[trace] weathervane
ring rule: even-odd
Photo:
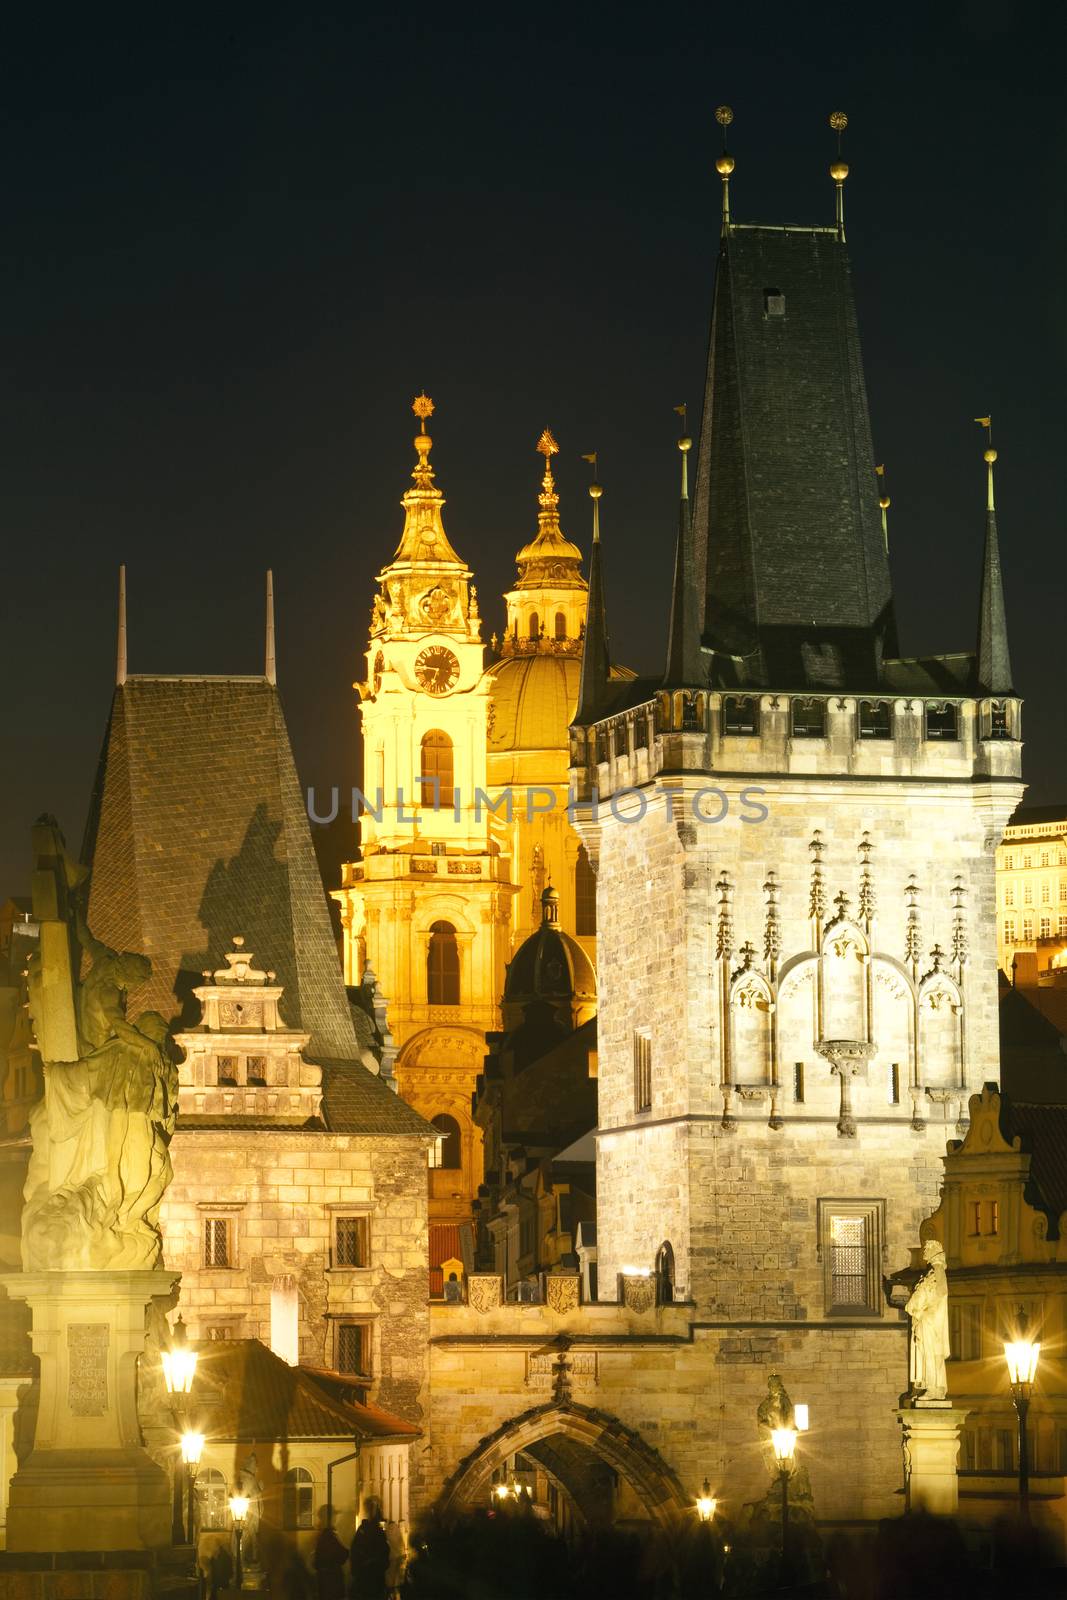
[[[594,480],[589,487],[589,493],[593,501],[593,542],[598,544],[600,536],[599,529],[599,501],[603,492],[602,487],[597,480],[598,468],[598,453],[594,452],[587,454],[583,454],[581,458],[592,466]]]
[[[729,178],[735,167],[734,157],[727,150],[727,128],[732,123],[734,115],[731,106],[721,105],[715,110],[715,118],[722,129],[722,153],[716,161],[716,168],[722,180],[723,192],[722,230],[724,234],[729,231],[730,221]]]
[[[988,472],[987,495],[987,510],[994,511],[994,500],[993,466],[997,459],[997,452],[992,445],[992,416],[987,416],[973,419],[986,430],[987,446],[983,458],[987,465]]]
[[[539,503],[544,510],[554,510],[558,505],[558,496],[555,492],[554,479],[551,468],[551,457],[559,452],[559,447],[550,430],[546,428],[542,432],[535,449],[545,457],[545,470]]]
[[[837,138],[837,159],[830,165],[830,174],[836,184],[836,224],[840,242],[845,243],[843,188],[844,182],[849,173],[849,168],[842,158],[842,135],[848,124],[847,114],[836,110],[829,116],[829,124]]]

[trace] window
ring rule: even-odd
[[[249,1085],[256,1086],[266,1086],[266,1057],[260,1056],[247,1056],[246,1061],[246,1080]]]
[[[565,641],[567,636],[566,627],[566,615],[562,612],[556,612],[554,622],[554,636],[557,641]]]
[[[460,1001],[459,954],[455,928],[449,922],[437,921],[431,925],[427,961],[427,992],[429,1005],[458,1005]]]
[[[725,696],[723,703],[723,732],[727,735],[754,735],[758,733],[758,700],[754,697]]]
[[[1041,917],[1039,925],[1040,938],[1047,938],[1051,937],[1051,917]]]
[[[335,1228],[333,1266],[338,1267],[363,1268],[369,1264],[368,1236],[368,1218],[364,1215],[351,1216],[340,1216],[335,1219]]]
[[[1023,858],[1023,864],[1024,868],[1029,868],[1032,864],[1032,856],[1028,853],[1024,853]]]
[[[651,1039],[649,1034],[636,1031],[633,1037],[634,1059],[634,1112],[644,1112],[651,1109],[652,1099],[651,1074]]]
[[[575,866],[575,930],[577,935],[583,937],[594,937],[597,931],[596,908],[596,879],[589,856],[584,845],[580,845]]]
[[[437,1146],[431,1151],[431,1165],[441,1170],[458,1170],[462,1167],[460,1130],[456,1119],[444,1113],[435,1115],[432,1119],[432,1124],[438,1131],[441,1136]]]
[[[218,1081],[220,1085],[226,1085],[237,1086],[237,1067],[238,1057],[230,1055],[221,1055],[217,1058],[218,1072]]]
[[[429,730],[421,740],[420,761],[420,804],[436,809],[449,808],[453,805],[454,774],[453,759],[453,747],[451,739],[442,730]]]
[[[314,1503],[314,1489],[312,1475],[305,1467],[292,1467],[285,1473],[283,1496],[284,1526],[288,1529],[304,1529],[313,1527]]]
[[[927,704],[925,711],[925,736],[927,740],[935,740],[954,741],[958,739],[958,730],[957,707],[951,703]]]
[[[1015,905],[1015,894],[1014,885],[1008,884],[1005,891],[1005,904],[1010,907]]]
[[[804,1100],[804,1062],[795,1062],[793,1068],[793,1101],[801,1104]]]
[[[336,1333],[336,1355],[337,1371],[344,1374],[359,1375],[367,1375],[369,1367],[369,1327],[364,1323],[338,1323]]]
[[[610,737],[607,729],[598,727],[595,734],[595,759],[597,763],[607,762],[610,758]]]
[[[634,720],[632,727],[632,747],[634,751],[648,748],[648,717],[639,714]]]
[[[1067,916],[1061,915],[1058,920],[1058,936],[1062,938],[1067,936]]]
[[[537,640],[540,635],[540,622],[538,613],[534,612],[530,614],[529,623],[529,637],[533,640]]]
[[[1008,854],[1005,859],[1004,865],[1007,870],[1013,870],[1013,859],[1012,855]]]
[[[1058,897],[1060,901],[1067,901],[1067,877],[1066,879],[1061,880],[1059,886],[1059,893]]]
[[[1010,918],[1005,920],[1003,925],[1004,937],[1004,942],[1009,945],[1014,944],[1016,933],[1016,927],[1015,920]]]
[[[1049,853],[1046,849],[1040,852],[1040,865],[1044,867],[1049,865]]]
[[[1004,703],[994,702],[991,708],[990,719],[990,739],[1010,739],[1010,731],[1008,723],[1008,712],[1007,707]]]
[[[999,1232],[999,1202],[995,1200],[987,1202],[988,1228],[988,1234],[995,1237]]]
[[[794,738],[820,738],[825,736],[826,702],[820,699],[797,698],[792,701],[792,734]]]
[[[1033,889],[1030,883],[1024,884],[1023,894],[1024,904],[1028,905],[1033,903]]]
[[[235,1325],[231,1323],[223,1323],[209,1326],[206,1331],[208,1340],[212,1342],[222,1342],[231,1340],[235,1338]]]
[[[673,1248],[669,1241],[663,1241],[657,1253],[655,1264],[656,1303],[660,1305],[672,1304],[675,1296],[675,1261]]]
[[[203,1266],[210,1268],[227,1268],[235,1266],[231,1220],[227,1218],[211,1217],[203,1219]]]
[[[971,1220],[970,1232],[971,1236],[979,1236],[981,1233],[981,1201],[974,1201],[970,1203],[970,1222]]]
[[[817,1204],[818,1254],[823,1266],[826,1309],[828,1315],[873,1317],[882,1315],[881,1262],[885,1209],[885,1201],[833,1200],[820,1199]]]
[[[1022,923],[1022,940],[1027,943],[1033,940],[1033,918],[1024,917]]]
[[[228,1489],[225,1476],[218,1468],[200,1468],[195,1481],[195,1491],[198,1507],[198,1519],[201,1531],[230,1530],[230,1521],[228,1506]]]
[[[430,852],[431,856],[438,857],[446,855],[447,851],[446,844],[442,841],[432,841],[430,847]]]
[[[888,1104],[893,1105],[900,1105],[900,1068],[899,1063],[892,1063],[889,1070],[888,1093]]]
[[[950,1333],[950,1348],[952,1356],[959,1360],[976,1360],[982,1357],[982,1308],[980,1302],[950,1302],[949,1309]]]
[[[1049,904],[1051,897],[1051,888],[1048,881],[1042,883],[1041,887],[1040,898],[1042,904]]]
[[[878,739],[883,740],[892,738],[891,707],[889,702],[861,700],[859,704],[859,739]]]
[[[703,704],[701,698],[691,691],[683,691],[681,699],[681,726],[683,731],[701,731],[704,726]]]
[[[764,314],[768,317],[785,317],[785,298],[780,289],[773,287],[764,288]]]

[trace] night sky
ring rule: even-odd
[[[0,814],[0,895],[27,892],[30,821],[53,810],[77,847],[113,685],[116,567],[128,563],[131,672],[261,672],[263,568],[275,569],[281,686],[302,779],[323,789],[357,781],[355,694],[376,573],[394,552],[413,455],[411,398],[423,385],[436,401],[434,458],[451,542],[476,570],[486,634],[499,625],[514,552],[535,527],[539,431],[555,430],[564,529],[588,548],[587,451],[599,450],[609,622],[614,657],[645,670],[662,660],[676,521],[676,404],[686,399],[697,422],[719,222],[716,104],[732,104],[737,220],[832,222],[830,110],[848,112],[846,208],[877,456],[889,465],[891,558],[905,654],[973,648],[984,516],[983,437],[971,418],[992,411],[998,451],[998,509],[1016,684],[1027,701],[1025,769],[1032,803],[1064,798],[1063,5],[949,0],[936,5],[496,8],[420,5],[387,15],[232,9],[220,20],[175,8],[23,13],[5,32],[3,367],[3,631],[6,695]]]

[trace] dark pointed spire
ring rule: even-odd
[[[599,517],[599,501],[603,492],[601,485],[594,481],[588,490],[593,501],[593,539],[590,560],[587,608],[578,700],[574,721],[578,725],[588,726],[597,720],[603,705],[604,693],[610,674],[610,668],[601,564]],[[595,455],[584,458],[591,461],[595,472],[597,463]]]
[[[976,677],[979,690],[990,695],[1008,695],[1013,691],[998,537],[995,512],[993,467],[998,455],[990,444],[984,453],[987,470],[987,511],[976,652]],[[991,439],[990,419],[977,419],[985,426]]]
[[[706,676],[701,650],[699,608],[695,570],[692,521],[688,489],[687,461],[692,442],[685,429],[685,406],[675,408],[683,417],[683,436],[678,442],[681,459],[681,491],[674,581],[666,663],[663,685],[670,688],[693,688],[706,686]]]
[[[127,679],[127,621],[126,598],[126,567],[123,563],[119,568],[119,588],[116,667],[116,686],[124,685]]]

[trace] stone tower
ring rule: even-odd
[[[988,516],[979,654],[899,657],[843,219],[834,227],[767,227],[731,222],[726,208],[716,280],[705,405],[691,504],[684,465],[667,666],[661,678],[609,681],[602,598],[590,595],[582,701],[572,738],[572,777],[584,799],[578,827],[597,868],[600,991],[597,1189],[600,1294],[614,1299],[617,1276],[673,1256],[676,1297],[691,1300],[708,1342],[708,1373],[728,1373],[717,1427],[722,1462],[747,1448],[768,1361],[782,1364],[791,1392],[825,1416],[839,1404],[846,1361],[850,1405],[878,1413],[879,1444],[892,1445],[892,1408],[908,1377],[899,1360],[899,1318],[883,1293],[883,1275],[905,1263],[939,1187],[944,1143],[966,1121],[969,1096],[999,1074],[993,850],[1020,796],[1020,709],[1006,674],[1003,615],[995,526]],[[841,1505],[874,1505],[873,1466],[857,1431],[854,1480]]]
[[[346,981],[355,985],[369,963],[382,986],[398,1051],[396,1074],[401,1096],[441,1129],[440,1164],[432,1175],[431,1214],[437,1219],[465,1219],[482,1176],[480,1140],[470,1118],[470,1100],[484,1051],[484,1033],[497,1027],[511,916],[509,837],[488,806],[486,761],[489,685],[483,670],[484,649],[472,573],[450,544],[442,521],[443,494],[435,484],[426,422],[434,406],[421,395],[412,407],[420,420],[412,485],[403,496],[404,529],[393,559],[379,576],[366,655],[366,678],[359,684],[364,747],[364,788],[370,808],[361,819],[361,860],[346,865],[338,898],[344,927]]]

